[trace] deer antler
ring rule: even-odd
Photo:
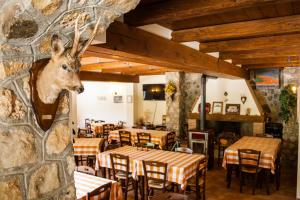
[[[95,25],[94,29],[90,38],[89,39],[81,49],[78,54],[80,56],[88,47],[92,42],[97,32],[97,31],[100,21],[101,18],[99,17]]]
[[[81,31],[80,32],[78,26],[79,20],[81,16],[79,15],[76,19],[74,26],[75,31],[74,29],[75,34],[73,42],[73,45],[71,51],[71,56],[75,56],[77,51],[78,51],[78,48],[81,34],[87,29],[85,28]]]

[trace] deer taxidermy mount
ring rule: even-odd
[[[80,55],[86,50],[93,40],[97,32],[100,20],[100,17],[96,23],[93,31],[89,39],[83,44],[80,43],[80,37],[87,27],[80,31],[78,27],[79,17],[75,20],[75,31],[72,48],[65,48],[62,41],[58,35],[53,35],[51,39],[51,51],[52,53],[51,58],[43,59],[36,61],[30,71],[30,79],[31,101],[38,123],[43,130],[46,131],[50,128],[55,118],[55,117],[59,102],[59,97],[63,90],[74,91],[81,93],[84,89],[79,77],[79,71],[81,66],[80,61]]]

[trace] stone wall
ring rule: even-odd
[[[55,33],[60,35],[67,46],[72,43],[74,24],[75,19],[80,15],[82,16],[81,25],[94,23],[97,18],[101,18],[99,33],[104,32],[111,22],[116,18],[132,9],[138,4],[139,0],[9,0],[0,0],[0,127],[0,200],[37,199],[76,199],[73,177],[74,164],[71,134],[68,126],[69,116],[69,96],[67,92],[60,96],[61,100],[54,124],[47,132],[42,131],[37,124],[30,101],[29,76],[29,71],[34,61],[43,58],[50,57],[50,38]],[[84,35],[84,40],[89,36],[89,30]]]
[[[290,167],[295,169],[297,165],[298,141],[298,124],[296,116],[297,116],[296,109],[294,111],[294,116],[290,119],[288,123],[284,123],[280,117],[279,112],[280,114],[280,101],[279,103],[280,88],[274,88],[272,89],[260,89],[256,90],[260,98],[262,97],[264,101],[269,107],[271,111],[270,116],[272,118],[272,122],[276,122],[283,123],[283,136],[282,157],[285,164],[290,166]],[[300,71],[298,68],[285,68],[282,72],[282,81],[283,79],[282,86],[290,84],[299,85],[299,81]]]

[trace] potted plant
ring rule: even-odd
[[[280,115],[284,122],[287,123],[292,116],[293,114],[293,109],[294,111],[297,103],[297,98],[295,93],[293,92],[292,87],[293,86],[289,85],[285,87],[281,90],[281,92],[279,98],[280,103],[281,107],[281,110]]]

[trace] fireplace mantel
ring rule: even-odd
[[[237,122],[265,122],[265,120],[264,116],[254,115],[233,115],[215,114],[206,114],[206,120],[213,121],[220,121]],[[190,113],[189,115],[189,119],[199,119],[199,113]]]

